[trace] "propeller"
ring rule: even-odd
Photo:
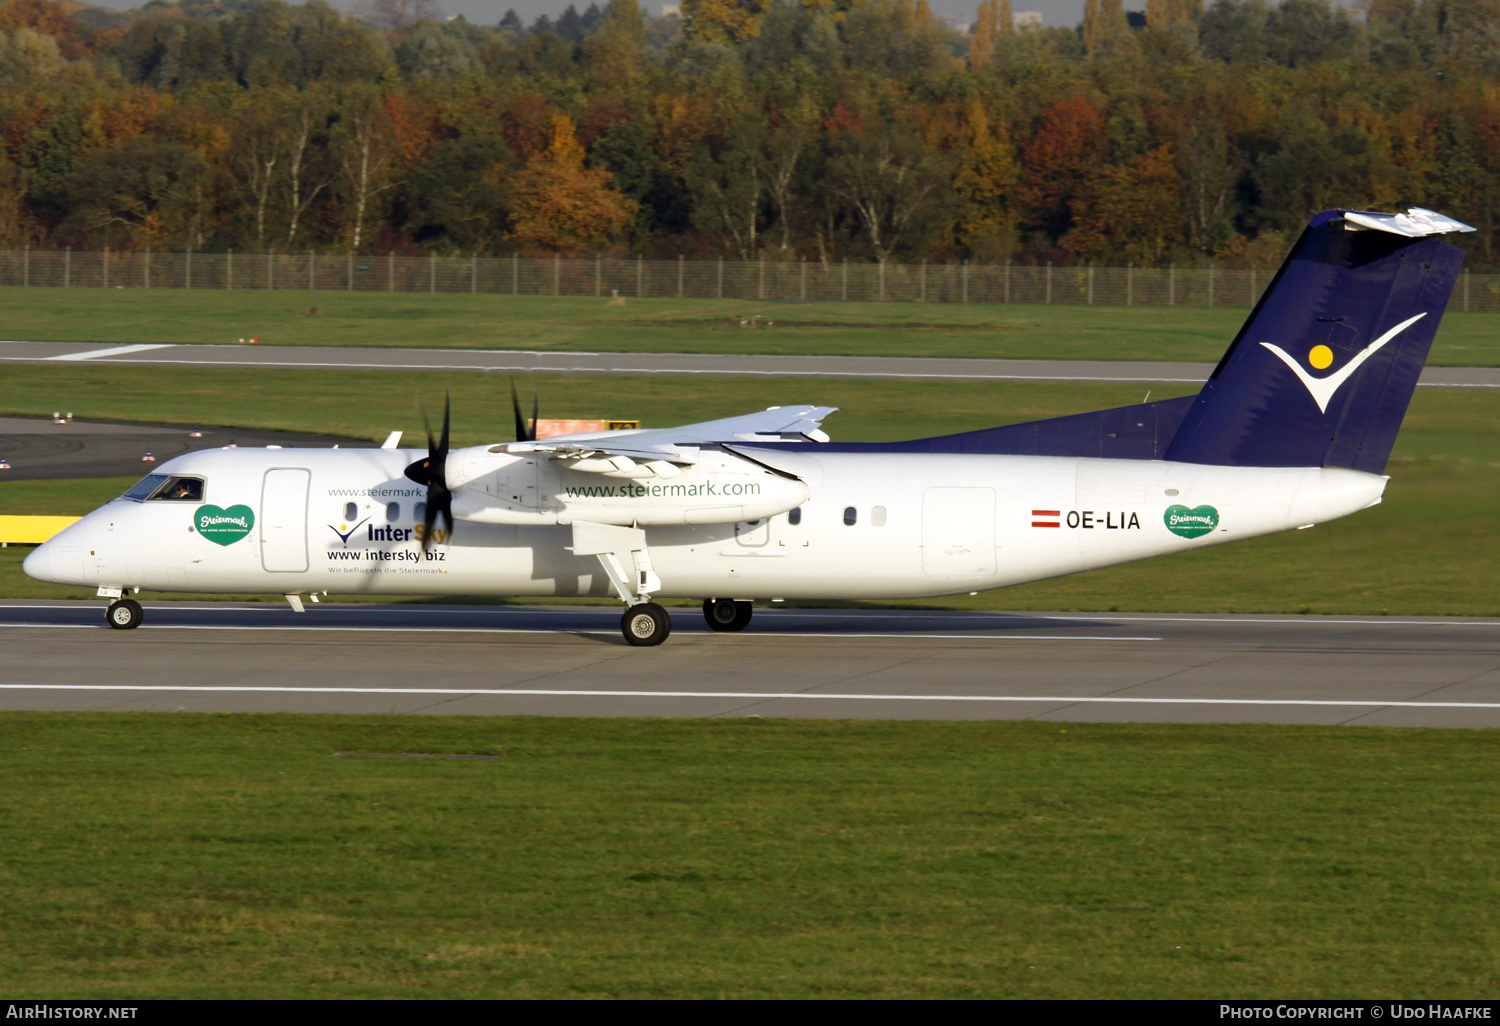
[[[427,493],[422,548],[425,553],[432,542],[433,528],[441,515],[445,537],[451,536],[453,525],[451,506],[453,496],[446,482],[446,464],[449,452],[451,393],[445,393],[445,404],[441,440],[435,443],[425,411],[423,417],[427,435],[429,453],[426,458],[412,463],[405,470],[406,477],[427,488]]]
[[[512,378],[511,387],[516,436],[516,441],[535,441],[537,420],[539,412],[539,400],[535,392],[533,398],[533,410],[529,429],[526,421],[523,417],[518,395]]]

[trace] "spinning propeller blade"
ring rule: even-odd
[[[511,384],[512,400],[516,437],[516,441],[535,441],[537,421],[539,410],[539,400],[535,393],[533,399],[533,411],[529,428],[523,415],[513,378]]]
[[[427,435],[429,453],[427,457],[411,464],[405,470],[405,475],[416,483],[426,486],[427,492],[422,548],[425,553],[432,542],[434,527],[441,516],[445,539],[451,536],[453,525],[451,509],[452,495],[446,480],[446,464],[449,453],[451,394],[446,392],[441,441],[435,441],[425,411],[423,417]]]

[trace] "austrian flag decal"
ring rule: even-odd
[[[1034,510],[1031,511],[1033,519],[1031,525],[1035,528],[1060,528],[1061,510]]]

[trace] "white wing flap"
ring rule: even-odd
[[[807,440],[824,443],[830,439],[821,429],[821,420],[837,410],[833,407],[801,405],[774,408],[735,417],[668,428],[585,433],[555,436],[534,441],[508,443],[490,448],[492,452],[522,453],[529,452],[544,453],[564,467],[583,472],[630,478],[677,476],[679,466],[697,463],[699,445],[716,443]]]

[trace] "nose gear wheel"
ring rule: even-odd
[[[143,620],[143,610],[139,603],[131,599],[121,599],[110,604],[106,610],[106,621],[111,628],[122,630],[133,629],[139,626]]]

